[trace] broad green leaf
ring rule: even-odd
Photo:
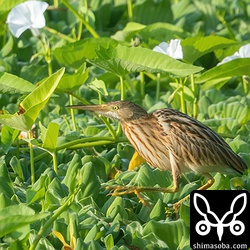
[[[26,97],[20,104],[20,112],[13,115],[8,114],[4,115],[0,115],[0,122],[12,128],[23,131],[29,131],[34,123],[39,113],[44,106],[48,101],[50,97],[54,92],[63,74],[65,69],[63,68],[46,79]]]
[[[133,9],[133,18],[136,22],[144,24],[148,24],[157,22],[162,21],[162,22],[171,23],[173,20],[173,15],[171,9],[171,5],[170,0],[166,0],[164,1],[143,1],[136,4],[137,3],[134,4]]]
[[[86,60],[87,59],[92,59],[96,57],[96,50],[101,46],[105,48],[107,48],[110,46],[114,46],[118,43],[117,42],[109,38],[87,38],[85,39],[74,43],[70,43],[62,47],[58,48],[55,49],[54,54],[58,62],[66,66],[69,66],[74,68],[77,69],[82,66],[82,65]]]
[[[108,94],[105,84],[102,80],[94,79],[95,80],[87,84],[89,87],[98,93],[100,93],[102,95],[107,96]]]
[[[5,73],[0,73],[0,93],[7,93],[12,94],[19,93],[23,94],[24,93],[29,93],[35,89],[36,87],[36,86],[29,82],[21,78],[11,74],[4,72]]]
[[[160,239],[165,242],[166,242],[170,249],[178,249],[178,247],[183,238],[187,238],[189,237],[188,233],[188,229],[185,224],[183,220],[179,219],[180,220],[170,222],[160,221],[162,222],[155,221],[153,220],[147,223],[143,231],[143,235],[147,235],[148,234],[153,233]]]
[[[169,73],[179,76],[183,77],[188,75],[193,74],[202,70],[202,68],[188,64],[183,63],[168,56],[158,52],[153,51],[149,49],[137,47],[128,47],[120,45],[114,48],[110,47],[106,49],[102,47],[97,51],[98,58],[89,60],[90,62],[97,66],[115,74],[119,76],[123,76],[129,73],[138,72],[160,73],[164,74]]]
[[[45,192],[45,188],[43,187],[37,191],[35,191],[31,189],[29,189],[27,190],[26,199],[27,204],[29,205],[39,200],[42,200],[44,198]]]
[[[165,205],[161,199],[159,199],[152,210],[149,216],[150,219],[158,221],[160,220],[164,220],[166,216],[165,213],[166,212],[165,209]]]
[[[6,12],[6,13],[8,12],[14,7],[22,2],[24,2],[24,0],[18,0],[10,1],[0,0],[1,10],[1,12]]]
[[[94,200],[99,194],[100,188],[100,183],[95,170],[94,164],[92,162],[89,162],[85,163],[78,173],[76,177],[77,181],[81,184],[81,197],[87,197],[91,196]]]
[[[9,36],[8,40],[4,46],[2,48],[0,52],[0,57],[3,58],[7,57],[12,51],[14,44],[14,38],[13,36]],[[0,4],[1,8],[2,8],[1,2]]]
[[[236,152],[248,153],[248,155],[250,151],[250,147],[249,143],[248,143],[237,137],[238,138],[236,138],[229,143],[230,147]]]
[[[43,142],[42,147],[51,152],[52,152],[56,149],[58,136],[59,130],[59,124],[53,122],[49,123],[49,124],[47,129],[40,124],[40,126],[42,133],[42,138]]]
[[[19,160],[16,156],[13,156],[10,161],[10,164],[13,170],[21,180],[24,180],[24,175],[23,170],[21,164]]]
[[[128,215],[124,206],[124,202],[122,198],[120,197],[115,197],[115,198],[107,210],[106,215],[108,217],[114,218],[119,214],[123,217],[121,218],[126,218],[127,220],[128,216]]]
[[[83,64],[76,73],[71,75],[67,74],[64,74],[60,81],[58,85],[57,90],[65,92],[71,92],[75,91],[80,88],[79,87],[85,83],[88,77],[89,72],[90,71],[86,70],[86,64]]]
[[[50,213],[44,213],[36,214],[33,209],[30,208],[25,205],[21,204],[17,205],[9,206],[0,210],[0,222],[1,220],[0,227],[0,237],[2,237],[20,228],[30,224],[47,217]]]
[[[206,90],[214,88],[218,89],[218,90],[223,86],[229,81],[231,77],[223,77],[225,78],[221,78],[217,79],[217,78],[213,80],[208,81],[201,85],[201,89],[204,90]]]
[[[199,58],[204,55],[214,51],[215,50],[226,48],[228,47],[236,44],[236,42],[232,40],[222,37],[214,36],[210,35],[212,36],[202,37],[191,37],[187,38],[180,43],[183,47],[184,60],[190,63],[194,62]]]
[[[131,39],[137,32],[147,27],[147,26],[140,23],[132,22],[128,22],[130,23],[127,23],[123,30],[118,31],[111,37],[114,39],[119,41],[123,41]]]
[[[3,193],[0,193],[0,210],[4,208],[12,205],[16,205],[15,202],[14,202],[8,197]]]
[[[230,102],[232,103],[228,103],[228,105],[226,105],[225,113],[225,117],[230,117],[235,118],[238,122],[238,123],[242,125],[248,122],[249,122],[250,118],[250,108],[247,104],[246,102],[245,104],[238,102]]]
[[[1,145],[4,152],[5,153],[7,153],[9,150],[12,144],[19,134],[19,131],[9,127],[5,125],[4,124],[1,128]]]
[[[57,208],[61,206],[63,199],[64,198],[68,195],[68,191],[66,186],[61,183],[58,179],[59,178],[54,178],[51,182],[48,187],[48,189],[45,195],[46,204],[46,208],[51,211],[54,211],[56,207]]]
[[[94,164],[96,174],[103,180],[106,181],[108,178],[108,176],[111,166],[110,162],[105,158],[101,156],[89,155],[87,155],[82,158],[82,165],[87,164],[90,162]]]
[[[212,119],[204,120],[203,123],[216,132],[221,134],[224,135],[236,134],[238,127],[239,124],[238,123],[236,119],[230,118],[214,118],[216,119]],[[212,109],[209,108],[209,112],[211,112]]]
[[[80,156],[78,154],[74,154],[73,158],[70,162],[68,166],[68,168],[64,178],[62,182],[63,183],[69,187],[70,192],[73,192],[76,185],[77,185],[76,178],[78,172],[81,167],[82,167],[81,160]]]
[[[139,37],[141,37],[142,35],[143,41],[148,41],[148,43],[151,43],[156,46],[157,45],[164,41],[168,42],[176,37],[185,37],[187,36],[187,32],[178,26],[170,23],[158,22],[146,26],[145,28],[138,32]],[[158,41],[157,43],[156,45],[156,41]]]
[[[168,41],[172,39],[177,36],[181,37],[185,35],[185,31],[178,26],[169,23],[159,22],[150,24],[146,26],[140,23],[133,22],[128,22],[123,30],[121,30],[117,31],[112,37],[114,39],[120,41],[124,41],[131,42],[131,39],[138,36],[138,37],[142,38],[144,42],[154,40],[154,45],[157,45],[162,41]],[[156,44],[156,41],[159,41],[158,44]],[[136,44],[136,39],[135,42]]]
[[[100,227],[99,229],[98,225],[93,225],[93,226],[88,233],[84,239],[84,242],[87,243],[88,243],[95,240],[95,241],[100,238],[100,232],[103,236],[105,233],[103,230],[101,233]]]
[[[211,69],[205,72],[200,76],[195,79],[196,83],[201,83],[209,81],[216,79],[222,79],[228,77],[241,76],[245,75],[249,76],[250,75],[249,71],[250,63],[250,58],[238,58],[240,59],[235,59],[226,63],[222,64]]]
[[[106,249],[112,249],[114,246],[114,239],[112,235],[113,234],[109,234],[104,238],[104,242]]]
[[[5,164],[4,163],[0,163],[0,193],[6,194],[5,195],[9,198],[10,198],[14,195],[14,191],[13,184],[11,181],[10,176],[9,178],[9,173]]]

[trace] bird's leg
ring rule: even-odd
[[[178,168],[176,168],[172,167],[173,183],[174,184],[173,187],[169,188],[155,187],[150,187],[130,186],[121,186],[117,185],[111,186],[106,186],[106,189],[111,189],[110,194],[113,196],[119,196],[121,195],[134,193],[142,203],[144,205],[146,205],[147,204],[145,200],[142,197],[140,193],[149,191],[150,192],[158,192],[169,193],[173,193],[177,192],[179,188],[179,184],[178,180],[179,174]]]
[[[146,201],[143,198],[140,193],[143,192],[148,192],[146,191],[155,192],[173,193],[177,192],[178,188],[178,186],[174,185],[174,186],[170,188],[152,187],[131,186],[125,186],[113,185],[111,186],[106,186],[106,189],[110,189],[111,190],[110,193],[112,196],[117,196],[134,193],[142,203],[143,205],[147,205]]]
[[[213,177],[210,174],[206,173],[202,175],[207,179],[207,181],[204,185],[197,189],[198,190],[205,190],[212,186],[213,185],[215,181]],[[190,195],[190,194],[186,196],[179,201],[174,204],[173,206],[175,211],[178,211],[183,201],[185,201]]]

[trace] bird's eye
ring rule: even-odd
[[[119,109],[119,107],[118,106],[114,106],[113,109],[114,111],[115,109],[115,111]]]

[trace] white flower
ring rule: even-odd
[[[219,63],[216,65],[220,65],[226,63],[235,59],[242,58],[250,58],[250,44],[248,44],[243,46],[239,49],[240,50],[236,52],[231,56],[226,57]]]
[[[27,1],[16,6],[9,12],[6,23],[7,23],[10,30],[13,35],[18,38],[25,30],[29,29],[33,32],[32,33],[36,35],[37,34],[37,30],[38,28],[42,28],[46,25],[45,20],[43,13],[44,13],[48,6],[48,3],[37,1]]]
[[[180,44],[181,41],[178,39],[171,39],[169,44],[165,42],[160,43],[159,45],[153,48],[153,51],[159,52],[167,55],[175,59],[183,59],[183,55],[182,46]]]

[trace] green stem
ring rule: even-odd
[[[75,39],[73,39],[69,37],[68,36],[61,33],[56,30],[46,26],[43,28],[52,34],[55,35],[56,35],[65,40],[69,42],[75,42]]]
[[[62,2],[75,16],[81,20],[83,24],[86,28],[91,34],[94,38],[99,38],[99,36],[95,31],[89,24],[90,23],[86,22],[84,18],[72,7],[67,0],[62,0]]]
[[[117,138],[116,133],[112,127],[110,123],[106,117],[103,117],[101,118],[102,120],[105,124],[109,131],[111,135],[115,140],[116,136]]]
[[[71,107],[70,112],[73,125],[73,128],[76,132],[77,128],[74,114],[74,111]],[[69,99],[70,105],[73,105],[73,96],[71,95],[69,95]]]
[[[53,3],[54,8],[58,8],[58,4],[59,6],[58,0],[54,0]]]
[[[125,88],[124,81],[122,76],[119,76],[121,89],[120,92],[121,90],[121,100],[124,100],[125,98]],[[122,133],[122,128],[120,124],[118,124],[117,132],[116,133],[116,137],[119,137]]]
[[[85,143],[88,143],[87,146],[93,146],[92,143],[97,142],[101,143],[98,145],[105,145],[106,142],[114,143],[119,141],[121,139],[114,139],[114,137],[92,137],[90,138],[83,138],[79,139],[69,142],[65,143],[61,145],[56,148],[56,151],[68,148],[72,148],[72,146],[80,144],[85,145]]]
[[[119,76],[121,88],[121,100],[124,100],[125,98],[125,88],[124,81],[122,76]]]
[[[90,138],[84,138],[80,139],[65,143],[59,146],[55,149],[56,152],[60,150],[68,149],[71,150],[77,149],[85,147],[102,146],[109,144],[111,144],[121,142],[126,142],[128,138],[122,137],[117,138],[113,137],[92,137]],[[49,154],[48,151],[46,151],[34,157],[34,162],[36,162],[42,159],[48,155]]]
[[[52,61],[50,57],[48,60],[46,60],[48,65],[48,76],[51,76],[53,73],[52,65]],[[48,55],[50,56],[50,54]]]
[[[35,250],[40,240],[46,232],[47,230],[54,221],[65,211],[69,208],[74,200],[75,196],[78,191],[77,189],[73,194],[69,196],[69,197],[63,205],[56,210],[56,211],[51,217],[40,229],[36,237],[32,243],[29,249],[30,250]]]
[[[57,155],[55,150],[52,154],[53,163],[53,167],[56,174],[58,174],[58,170],[57,159]]]
[[[128,13],[129,21],[132,22],[133,20],[133,16],[132,1],[131,0],[127,0]]]
[[[181,84],[180,93],[180,97],[181,107],[181,111],[184,113],[186,113],[186,106],[185,102],[184,89],[184,84],[181,78],[180,81],[180,86]]]
[[[140,92],[142,97],[146,96],[145,95],[145,80],[144,73],[142,72],[140,72]]]
[[[158,101],[160,96],[160,73],[157,73],[156,84],[156,101]]]
[[[84,99],[80,96],[74,93],[69,93],[70,95],[74,97],[80,101],[84,104],[88,105],[90,103]]]
[[[248,88],[248,84],[249,84],[248,80],[246,76],[242,76],[242,79],[244,92],[247,96],[249,89]]]
[[[31,178],[31,185],[34,185],[35,181],[35,171],[34,156],[34,151],[33,146],[30,142],[28,145],[29,145],[30,155],[30,162]],[[30,130],[28,133],[29,139],[32,139],[32,133]]]
[[[190,78],[191,82],[191,89],[194,95],[193,106],[193,117],[196,118],[197,116],[197,95],[196,97],[197,91],[194,79],[194,74],[191,74]]]

